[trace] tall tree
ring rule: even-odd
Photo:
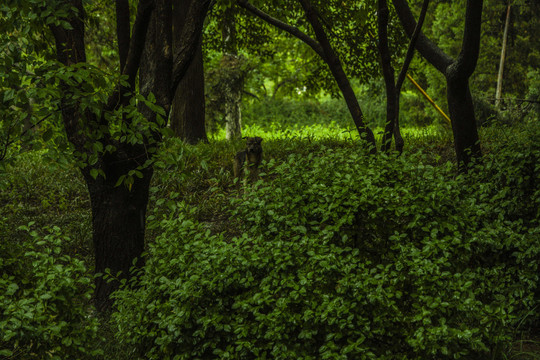
[[[474,110],[469,84],[469,80],[475,69],[479,54],[483,0],[467,0],[463,38],[459,55],[454,59],[445,53],[434,43],[423,34],[419,35],[416,48],[424,58],[445,76],[447,84],[447,97],[451,120],[457,161],[461,169],[465,171],[473,158],[481,157],[481,151]],[[408,36],[412,36],[416,27],[416,22],[406,0],[392,0],[401,22]]]
[[[202,44],[201,40],[198,45],[195,56],[184,77],[180,83],[173,99],[173,106],[171,112],[171,127],[175,134],[187,143],[194,144],[200,141],[207,141],[205,121],[205,107],[204,74]],[[173,7],[173,49],[177,48],[182,45],[182,30],[186,21],[186,16],[189,8],[193,0],[183,0],[174,2]]]
[[[81,171],[87,185],[91,199],[94,248],[97,273],[102,273],[109,269],[113,275],[121,271],[123,278],[128,275],[135,258],[140,260],[144,247],[145,220],[150,181],[153,173],[151,162],[153,152],[161,139],[160,130],[166,123],[175,91],[185,74],[196,52],[201,36],[203,23],[211,0],[193,1],[189,9],[181,35],[181,44],[172,54],[172,9],[170,0],[140,0],[133,25],[130,30],[130,15],[126,8],[127,0],[118,0],[117,4],[125,11],[116,11],[119,52],[122,79],[117,85],[115,90],[101,110],[90,111],[82,106],[83,102],[73,95],[80,89],[68,80],[61,83],[64,93],[62,101],[62,117],[66,134],[81,159],[91,159],[81,162]],[[84,8],[81,0],[64,0],[71,10],[65,22],[52,23],[51,28],[54,37],[58,61],[68,69],[84,68],[86,62]],[[96,277],[96,305],[101,311],[111,306],[109,296],[118,284],[106,281],[103,277]],[[145,119],[139,118],[131,112],[123,113],[123,107],[137,101],[143,104],[142,109]],[[136,80],[140,68],[139,91],[148,97],[149,101],[136,94]],[[117,128],[125,133],[121,136],[116,136]]]

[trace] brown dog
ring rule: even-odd
[[[259,167],[261,163],[262,157],[262,148],[261,143],[263,139],[259,137],[246,137],[246,149],[238,152],[235,156],[234,163],[234,174],[235,178],[240,179],[240,177],[244,175],[244,164],[247,164],[247,170],[250,181],[257,178],[259,173]]]

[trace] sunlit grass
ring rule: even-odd
[[[266,140],[300,139],[321,140],[330,138],[338,141],[359,140],[359,134],[355,127],[344,127],[335,122],[331,122],[327,124],[317,124],[289,127],[285,127],[278,123],[273,123],[263,126],[256,124],[243,126],[242,136],[247,137],[259,136]],[[451,131],[438,125],[432,125],[425,127],[406,127],[401,129],[402,135],[406,143],[415,143],[433,140],[440,141],[451,137]],[[217,132],[210,135],[210,139],[215,141],[225,139],[225,130],[222,129]],[[382,140],[383,128],[375,128],[373,131],[378,145]]]

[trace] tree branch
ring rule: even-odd
[[[138,5],[137,12],[132,34],[123,67],[121,67],[121,75],[127,75],[128,79],[129,87],[123,87],[118,84],[117,88],[109,98],[105,109],[109,111],[116,109],[122,102],[123,95],[128,91],[135,89],[136,76],[140,65],[141,58],[144,48],[151,16],[156,3],[152,0],[141,0]],[[122,59],[126,51],[125,44],[120,44],[120,38],[126,39],[126,26],[129,28],[129,17],[127,20],[128,24],[125,24],[125,17],[122,21],[121,28],[117,29],[118,32],[120,60],[122,65]],[[117,22],[120,17],[117,12]],[[118,2],[117,4],[117,11],[118,13]],[[129,37],[129,29],[127,31]]]
[[[119,51],[120,69],[124,68],[128,54],[130,41],[130,13],[129,4],[128,0],[116,0],[116,17],[117,35],[117,39]]]
[[[456,62],[456,67],[455,71],[462,73],[464,77],[468,78],[471,76],[475,69],[479,55],[480,40],[481,32],[481,21],[483,4],[483,0],[468,0],[466,9],[464,33],[461,50]]]
[[[273,17],[254,6],[246,0],[237,0],[237,4],[241,7],[270,24],[286,32],[299,39],[305,43],[313,49],[320,57],[324,58],[324,52],[322,47],[320,43],[303,32],[299,29],[286,23],[285,23],[278,19]]]
[[[405,78],[409,67],[414,55],[415,48],[418,38],[421,33],[421,29],[426,15],[429,3],[429,0],[424,0],[418,22],[415,27],[414,31],[411,37],[406,55],[405,60],[399,75],[398,80],[396,84],[396,90],[399,96],[400,91]]]
[[[151,15],[155,5],[153,0],[140,0],[137,11],[135,22],[133,26],[132,34],[129,46],[129,50],[127,56],[125,65],[122,69],[122,74],[128,76],[128,81],[132,90],[134,89],[137,72],[139,68],[142,53],[144,49],[148,27],[150,22]]]
[[[447,67],[451,65],[454,61],[452,58],[445,53],[436,45],[422,33],[419,32],[416,48],[426,60],[436,67],[443,75],[446,71]],[[392,0],[393,3],[399,18],[409,38],[411,38],[417,25],[409,6],[406,0]]]

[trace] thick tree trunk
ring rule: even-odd
[[[199,44],[195,57],[186,74],[180,83],[175,94],[171,111],[171,127],[175,134],[184,141],[190,144],[195,144],[201,141],[207,141],[205,118],[205,103],[204,80],[204,74],[202,48],[201,44]]]
[[[96,179],[87,176],[86,180],[91,200],[94,250],[95,256],[95,272],[104,274],[107,268],[111,275],[116,277],[120,271],[118,279],[129,278],[131,266],[140,266],[144,263],[141,257],[144,250],[145,219],[149,193],[149,186],[152,175],[152,169],[143,169],[143,179],[136,178],[130,190],[125,185],[115,186],[116,179],[122,173],[127,173],[127,165],[125,171],[119,169],[124,167],[115,167],[114,175],[109,173],[106,180],[101,176]],[[95,301],[97,309],[102,312],[110,309],[112,305],[109,295],[118,288],[119,284],[117,280],[110,281],[106,277],[96,277]]]
[[[171,127],[176,135],[189,144],[194,144],[200,141],[207,141],[205,121],[205,102],[204,79],[204,71],[202,49],[202,42],[199,41],[195,55],[184,77],[180,82],[176,90],[173,101],[171,116]],[[181,37],[188,10],[193,0],[176,1],[173,5],[173,50],[183,45]]]
[[[466,168],[472,159],[481,157],[481,151],[474,110],[474,107],[468,83],[468,79],[464,79],[451,72],[447,76],[447,97],[450,114],[452,121],[452,128],[454,140],[454,145],[458,163],[462,171],[466,171]]]
[[[85,164],[81,170],[90,194],[93,219],[93,235],[95,255],[95,272],[104,273],[108,268],[114,277],[121,271],[121,277],[127,277],[132,266],[141,264],[144,247],[145,221],[150,182],[153,174],[152,167],[146,163],[161,138],[159,131],[146,134],[142,142],[136,145],[114,140],[106,130],[109,126],[106,115],[98,119],[92,112],[82,110],[77,102],[70,101],[70,96],[64,96],[62,100],[62,117],[67,137],[77,151],[85,156],[81,161],[86,161],[92,155],[98,155],[95,162]],[[119,86],[103,107],[105,112],[114,111],[125,101],[129,101],[128,92],[135,89],[137,73],[141,74],[139,84],[141,94],[147,96],[151,92],[155,95],[156,103],[165,110],[165,118],[169,114],[172,97],[185,74],[200,42],[203,25],[211,0],[195,0],[189,10],[181,35],[182,43],[175,51],[174,62],[172,51],[172,0],[139,0],[136,18],[130,33],[127,0],[118,0],[117,24],[120,60],[122,75],[126,75],[129,87]],[[69,17],[70,29],[52,24],[51,29],[54,36],[58,61],[67,66],[86,62],[84,24],[84,9],[81,0],[70,0],[71,5],[78,10]],[[112,303],[108,295],[119,285],[118,281],[108,282],[102,277],[96,277],[96,307],[101,311],[109,310]],[[127,187],[123,184],[116,186],[118,179],[136,168],[142,177],[134,176],[132,185]],[[101,146],[110,145],[117,149],[112,153],[92,152],[96,139]],[[156,113],[141,105],[141,110],[149,122],[157,122]],[[69,95],[71,87],[64,83],[59,86]],[[96,170],[103,172],[105,176],[90,174]],[[132,124],[124,117],[124,125],[128,127]],[[129,38],[129,47],[125,46]]]

